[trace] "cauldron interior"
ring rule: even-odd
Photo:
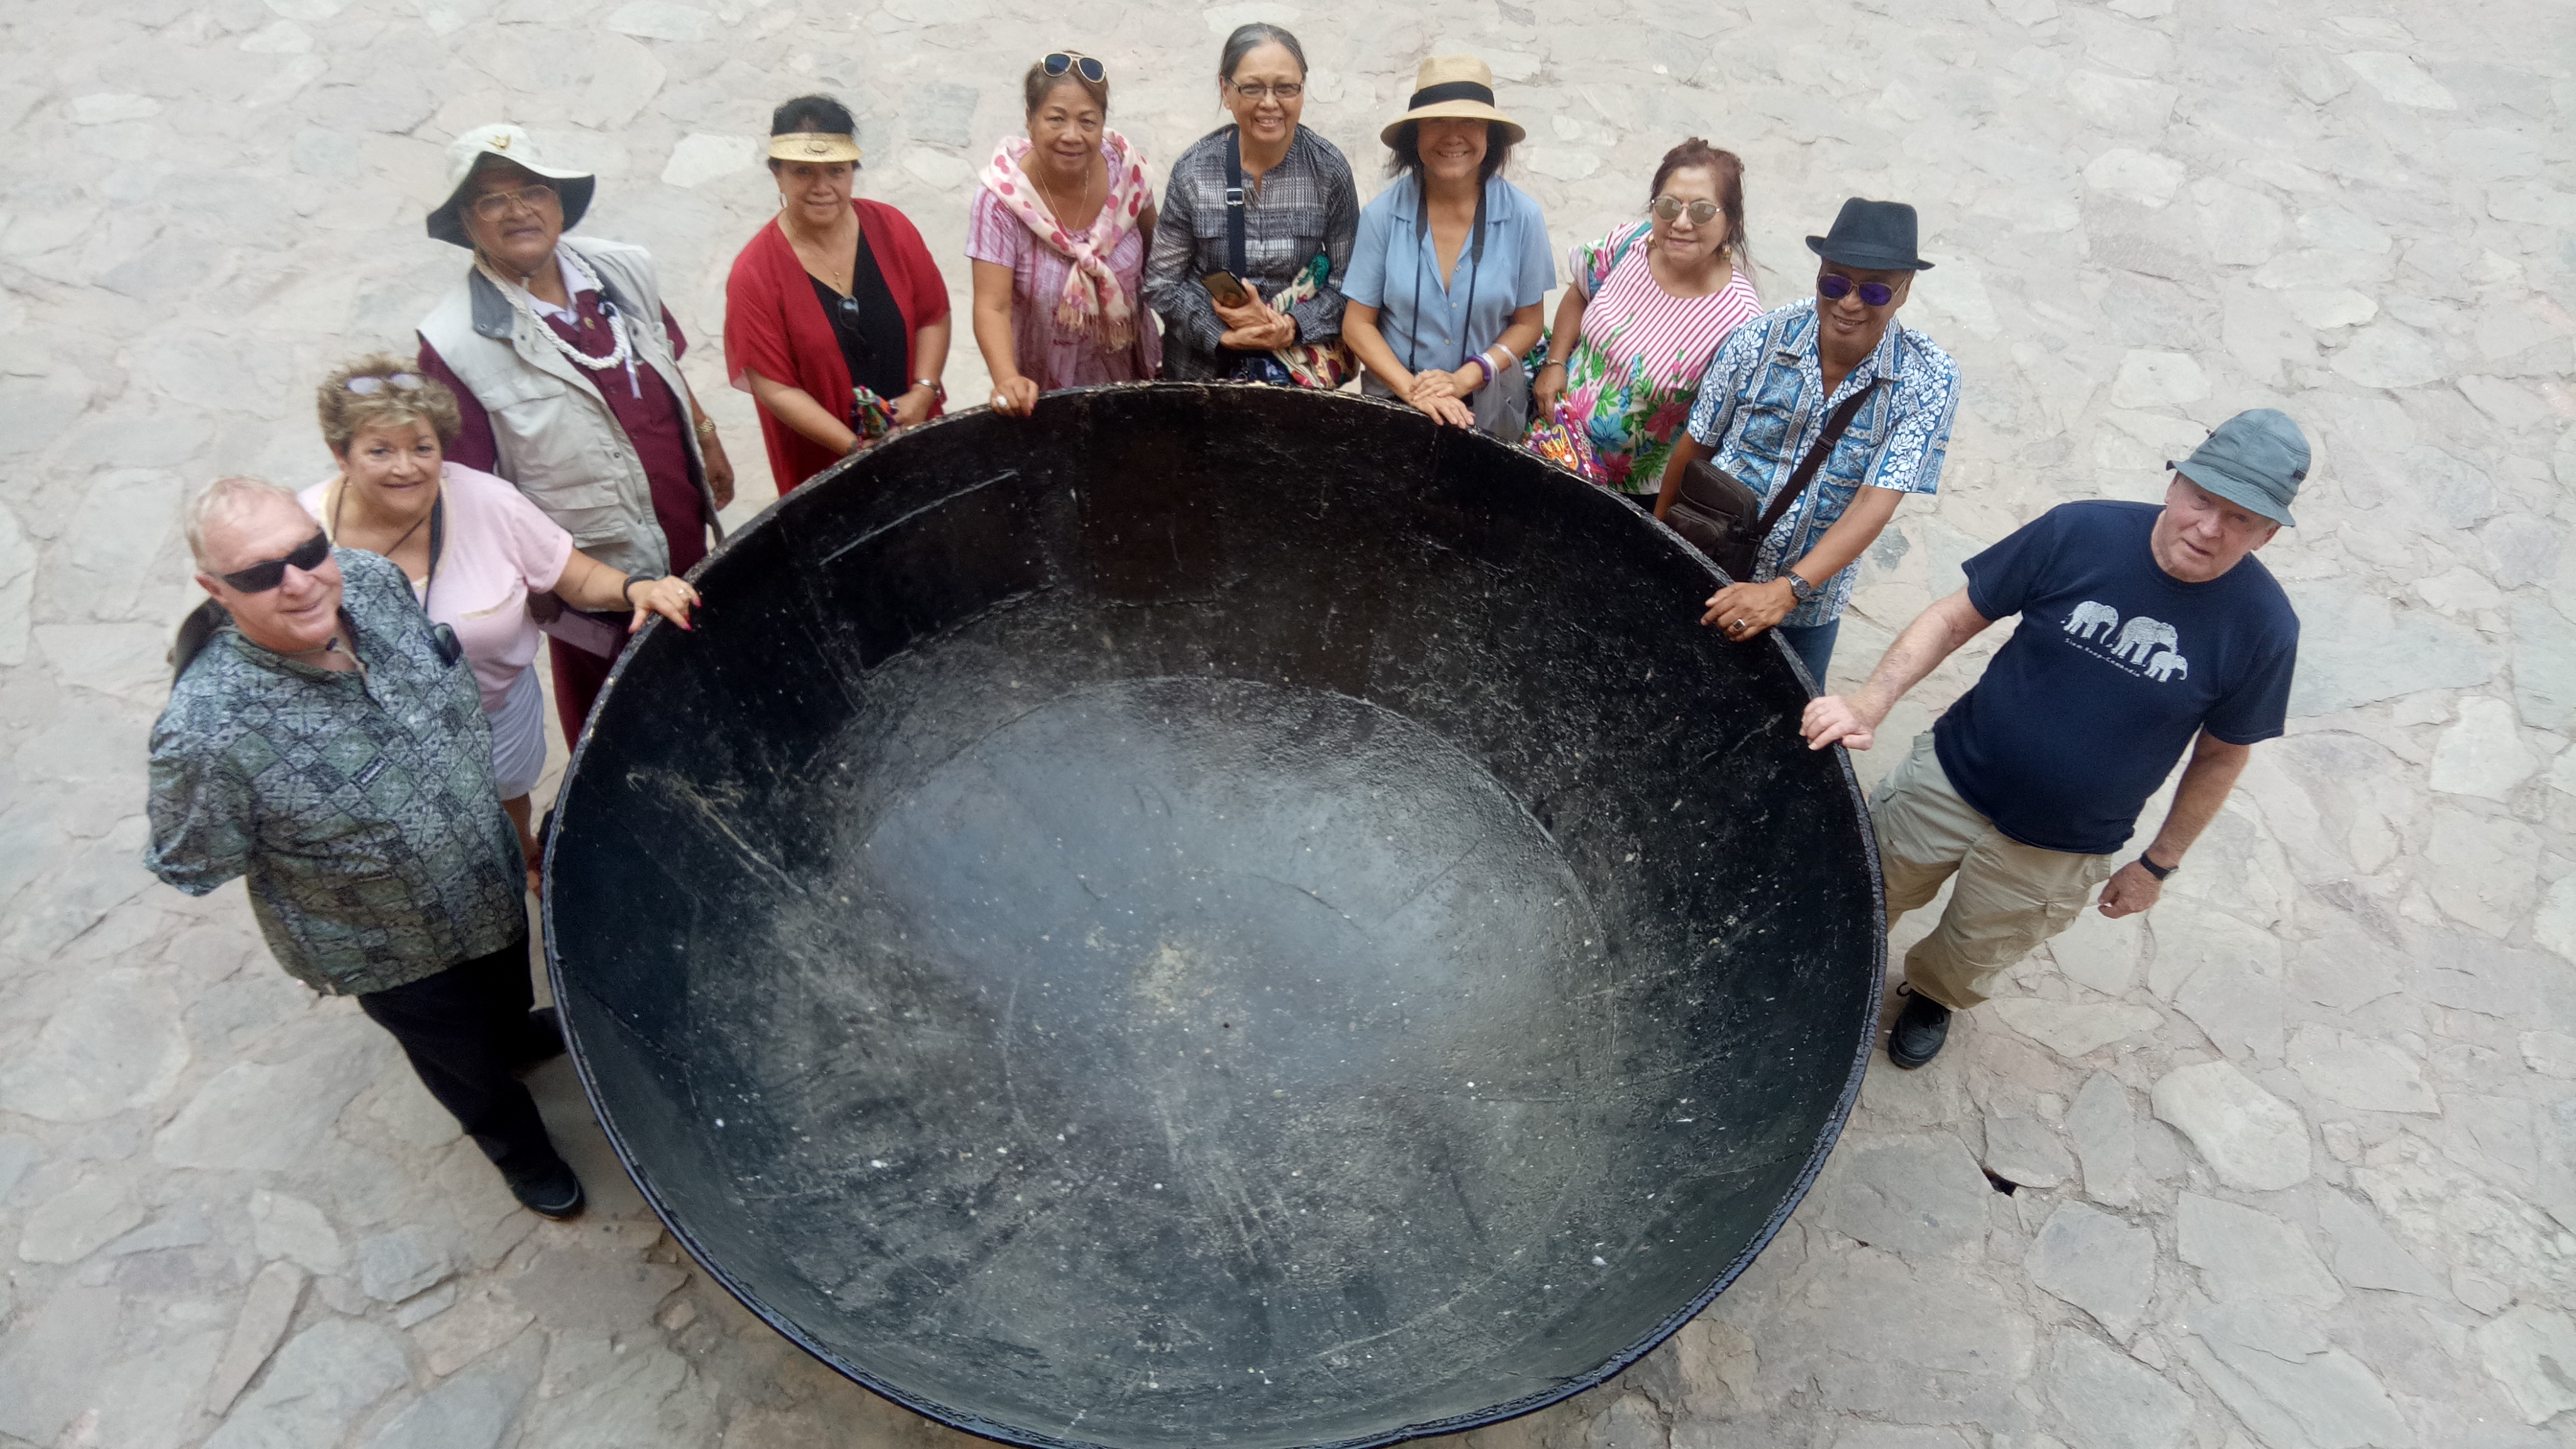
[[[1614,1373],[1696,1312],[1767,1240],[1830,1148],[1866,1061],[1881,955],[1876,864],[1847,761],[1796,739],[1804,680],[1774,641],[1734,647],[1694,624],[1707,566],[1621,502],[1517,451],[1363,400],[1260,388],[1156,386],[1050,396],[1031,421],[972,414],[907,435],[787,498],[705,564],[697,632],[656,626],[628,653],[579,745],[548,856],[548,946],[583,1080],[636,1181],[701,1263],[770,1322],[850,1377],[940,1420],[1021,1444],[1356,1445],[1467,1427],[1545,1404]]]

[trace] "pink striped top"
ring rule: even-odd
[[[1648,253],[1650,223],[1638,222],[1569,251],[1569,275],[1588,299],[1581,325],[1581,336],[1568,366],[1566,403],[1583,421],[1613,485],[1636,492],[1654,489],[1673,439],[1685,422],[1710,359],[1729,331],[1763,312],[1751,280],[1740,270],[1732,270],[1726,286],[1704,297],[1677,297],[1667,293],[1652,275]]]
[[[1072,262],[1030,232],[1028,226],[986,188],[977,186],[971,207],[966,251],[970,259],[1009,267],[1014,271],[1013,332],[1016,366],[1044,390],[1153,379],[1160,362],[1160,341],[1152,315],[1141,299],[1140,284],[1150,238],[1132,228],[1105,259],[1136,310],[1137,338],[1123,353],[1109,354],[1094,339],[1057,324],[1054,311]],[[1090,230],[1071,234],[1078,240],[1089,240]]]

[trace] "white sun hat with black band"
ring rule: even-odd
[[[1435,56],[1423,61],[1417,69],[1416,88],[1408,103],[1409,109],[1381,130],[1381,141],[1392,146],[1400,129],[1407,124],[1435,118],[1467,118],[1487,121],[1502,128],[1506,144],[1518,144],[1526,135],[1525,129],[1496,107],[1492,73],[1485,61],[1470,55]]]
[[[595,175],[545,165],[529,132],[507,123],[482,126],[458,135],[447,150],[447,177],[451,192],[442,204],[428,213],[425,229],[430,237],[471,249],[474,244],[463,226],[462,211],[466,186],[485,157],[497,157],[555,185],[566,231],[576,226],[585,214],[595,189]]]

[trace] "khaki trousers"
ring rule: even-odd
[[[1950,902],[1936,928],[1906,954],[1906,978],[1914,990],[1953,1010],[1971,1008],[1988,999],[1986,988],[1994,977],[2043,942],[2065,930],[2117,867],[2117,857],[2048,851],[2010,839],[1956,793],[1939,764],[1930,729],[1917,736],[1907,758],[1882,782],[1869,803],[1882,857],[1888,923],[1932,900],[1946,878],[1957,877]]]

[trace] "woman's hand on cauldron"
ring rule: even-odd
[[[1822,750],[1839,741],[1849,750],[1866,751],[1874,742],[1875,720],[1869,718],[1857,704],[1844,696],[1828,695],[1811,700],[1804,709],[1801,730],[1811,750]]]
[[[991,405],[995,412],[1010,416],[1021,417],[1029,416],[1038,400],[1040,390],[1034,379],[1015,375],[995,381]]]
[[[889,405],[894,426],[898,428],[914,426],[927,420],[937,402],[937,393],[932,387],[917,384],[890,401]]]
[[[676,576],[667,576],[631,585],[626,593],[635,606],[629,630],[630,634],[641,630],[651,614],[660,614],[684,630],[693,630],[690,614],[691,607],[702,601],[698,591],[684,579]]]
[[[1731,640],[1743,642],[1778,624],[1795,607],[1796,599],[1789,583],[1776,579],[1768,582],[1729,584],[1707,600],[1707,609],[1700,622],[1704,625],[1719,627]]]

